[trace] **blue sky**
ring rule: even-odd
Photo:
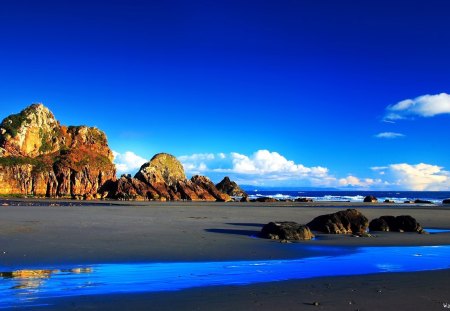
[[[169,152],[181,158],[189,174],[202,173],[217,181],[227,174],[244,184],[412,190],[450,190],[450,147],[447,143],[450,131],[450,35],[449,2],[445,0],[409,1],[301,1],[44,1],[2,0],[0,4],[0,96],[1,118],[17,112],[33,102],[42,102],[53,111],[62,124],[84,124],[98,127],[106,132],[120,171],[134,173],[137,166],[157,152]]]

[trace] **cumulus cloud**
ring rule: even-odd
[[[398,164],[393,164],[389,166],[389,169],[395,179],[395,184],[404,189],[419,191],[435,191],[450,190],[450,172],[445,170],[439,166],[422,163],[414,165],[403,163]]]
[[[122,154],[115,151],[113,151],[114,158],[114,162],[116,165],[117,170],[118,174],[132,174],[136,172],[142,165],[148,161],[148,160],[145,159],[135,154],[134,152],[128,151]]]
[[[441,93],[434,95],[425,95],[417,97],[413,99],[406,99],[399,102],[386,108],[386,114],[384,120],[388,121],[411,118],[416,116],[425,117],[432,117],[436,115],[443,114],[450,114],[450,95],[446,93]]]
[[[235,152],[228,154],[221,153],[215,154],[196,154],[178,157],[189,174],[207,173],[211,175],[231,175],[237,181],[248,184],[272,184],[284,181],[289,183],[301,181],[305,182],[309,185],[329,185],[336,180],[333,176],[330,176],[327,168],[319,166],[307,167],[301,164],[297,164],[293,161],[287,159],[279,153],[266,150],[259,150],[250,155],[246,155]]]
[[[405,135],[400,133],[392,132],[382,132],[375,135],[376,138],[384,138],[391,139],[404,137]]]
[[[233,166],[233,171],[237,173],[261,175],[268,174],[276,174],[280,176],[293,177],[291,176],[302,177],[310,176],[325,177],[328,173],[328,169],[320,166],[312,167],[307,167],[301,164],[294,163],[294,161],[288,160],[283,156],[276,152],[271,152],[267,150],[259,150],[252,155],[248,156],[237,153],[233,153],[231,154]]]
[[[185,155],[179,156],[178,159],[182,164],[185,170],[188,175],[195,175],[204,174],[209,171],[211,171],[210,167],[220,167],[224,159],[226,159],[226,155],[223,153],[213,154],[215,153],[195,153],[197,154]]]
[[[369,178],[361,179],[357,177],[350,175],[345,178],[343,178],[339,179],[339,185],[345,187],[350,187],[348,186],[354,187],[358,187],[367,188],[373,186],[387,185],[389,183],[385,182],[384,182],[380,179],[373,179]]]

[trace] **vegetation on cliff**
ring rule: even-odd
[[[94,195],[107,180],[115,180],[115,166],[113,162],[113,155],[108,145],[106,136],[103,132],[96,128],[84,126],[61,126],[52,113],[43,104],[34,104],[19,113],[5,118],[0,127],[0,165],[2,169],[0,173],[0,194],[28,194],[44,196],[79,196]]]

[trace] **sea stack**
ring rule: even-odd
[[[56,119],[51,111],[42,104],[33,104],[17,114],[11,115],[5,118],[0,125],[0,194],[7,195],[29,195],[53,197],[76,197],[93,198],[106,181],[116,179],[116,172],[112,152],[109,147],[106,136],[102,131],[94,127],[80,126],[62,126]]]
[[[195,175],[189,181],[185,174],[182,164],[172,155],[165,153],[158,153],[150,161],[142,165],[140,169],[134,177],[124,176],[116,182],[106,185],[103,190],[108,193],[108,198],[119,199],[158,200],[164,201],[172,200],[206,201],[231,201],[231,197],[219,191],[208,177]]]
[[[248,196],[246,192],[239,187],[236,182],[230,180],[230,179],[227,175],[222,181],[217,184],[216,185],[216,186],[218,190],[231,196],[241,197],[245,197]]]

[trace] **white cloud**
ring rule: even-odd
[[[386,114],[384,119],[388,121],[410,118],[416,116],[426,117],[430,117],[441,114],[450,114],[450,95],[446,93],[442,93],[434,95],[425,95],[417,97],[413,99],[406,99],[401,101],[396,104],[388,106],[386,109]]]
[[[445,170],[439,166],[422,163],[414,165],[403,163],[399,164],[393,164],[389,166],[390,173],[392,173],[395,180],[395,184],[403,189],[419,191],[435,191],[450,190],[450,172]]]
[[[196,161],[207,160],[213,160],[215,159],[215,155],[212,153],[197,153],[199,154],[185,155],[178,157],[178,160],[182,162]]]
[[[117,170],[118,174],[133,174],[145,163],[149,161],[141,157],[130,151],[128,151],[122,154],[115,151],[113,151],[114,158],[114,162],[116,165]]]
[[[198,175],[205,174],[210,171],[211,171],[209,167],[221,167],[222,163],[228,158],[224,153],[213,154],[215,153],[195,153],[197,154],[185,155],[179,156],[178,159],[182,164],[185,170],[188,175]]]
[[[324,185],[328,186],[336,181],[334,177],[330,176],[327,168],[319,166],[311,167],[307,167],[301,164],[297,164],[276,152],[271,152],[267,150],[260,150],[250,155],[246,155],[234,152],[227,155],[223,153],[215,154],[196,154],[178,157],[183,164],[188,174],[200,174],[198,173],[213,175],[230,175],[237,181],[247,184],[276,184],[281,182],[294,183],[301,181],[309,185]]]
[[[343,178],[339,179],[339,185],[345,187],[350,187],[348,186],[355,187],[364,188],[375,187],[384,186],[388,185],[388,182],[384,182],[380,179],[376,179],[368,178],[361,179],[357,177],[350,175],[345,178]]]
[[[376,134],[375,137],[378,138],[384,138],[391,139],[404,137],[405,135],[400,133],[390,132],[381,132],[383,133]]]
[[[384,170],[388,169],[390,167],[386,166],[373,166],[375,167],[371,167],[371,170],[377,171]]]
[[[240,184],[264,185],[269,186],[324,186],[329,187],[374,189],[387,190],[441,191],[450,189],[450,172],[439,166],[422,163],[413,165],[405,163],[394,164],[383,166],[374,166],[370,168],[375,174],[382,175],[383,179],[377,178],[361,178],[351,174],[344,178],[337,178],[329,173],[328,168],[321,166],[308,167],[287,159],[279,153],[266,150],[259,150],[250,155],[246,155],[234,152],[229,154],[219,153],[202,153],[182,156],[178,158],[182,163],[188,175],[201,174],[206,175],[214,180],[218,181],[227,175]],[[121,154],[113,151],[115,164],[119,173],[135,173],[147,160],[130,151]]]

